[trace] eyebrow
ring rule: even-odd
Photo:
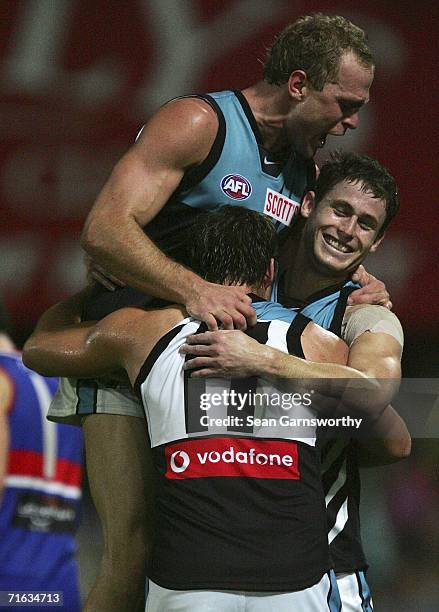
[[[337,101],[354,110],[355,109],[359,109],[363,106],[367,104],[369,101],[369,99],[353,99],[345,98],[341,96],[339,96],[338,98],[337,96]]]

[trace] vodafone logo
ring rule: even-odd
[[[189,455],[183,451],[176,451],[171,455],[170,462],[170,466],[171,470],[175,473],[181,473],[185,471],[189,465],[190,461]]]
[[[166,477],[170,479],[178,479],[212,477],[244,477],[282,479],[300,479],[297,443],[292,441],[248,439],[244,438],[213,438],[209,439],[193,439],[166,447],[165,451],[166,459]]]
[[[229,174],[224,177],[221,182],[221,188],[225,195],[233,199],[240,200],[245,200],[250,196],[252,191],[252,187],[249,181],[244,177],[240,175],[236,174]]]

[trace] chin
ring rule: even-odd
[[[354,267],[351,262],[350,264],[335,261],[335,262],[328,261],[328,260],[317,255],[315,258],[319,271],[326,276],[345,278],[355,269],[356,265]]]

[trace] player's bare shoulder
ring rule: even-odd
[[[136,307],[128,307],[122,308],[108,315],[97,324],[98,332],[106,341],[103,345],[109,350],[114,350],[119,357],[119,362],[126,370],[133,383],[139,371],[149,354],[156,344],[166,333],[187,316],[186,311],[180,305],[173,305],[165,308],[147,310]]]
[[[361,335],[366,332],[387,334],[395,338],[402,348],[404,341],[404,333],[400,322],[395,313],[380,305],[366,304],[347,306],[344,317],[342,327],[342,337],[349,346]]]
[[[135,149],[142,151],[146,154],[150,154],[152,145],[156,149],[163,149],[170,152],[174,160],[180,167],[185,168],[201,163],[208,155],[217,135],[219,124],[217,114],[211,105],[205,99],[194,97],[184,97],[172,100],[163,105],[144,126],[136,142]]]
[[[346,343],[332,332],[321,327],[314,322],[310,322],[306,327],[302,334],[301,341],[306,360],[322,363],[336,363],[344,365],[347,363],[348,349]]]

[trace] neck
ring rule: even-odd
[[[271,294],[271,283],[267,286],[262,285],[254,286],[244,284],[240,286],[244,290],[246,294],[253,294],[263,299],[268,300]]]
[[[295,250],[289,248],[288,255],[288,265],[285,276],[284,285],[284,292],[286,296],[297,300],[304,301],[311,295],[343,281],[347,280],[348,276],[331,275],[319,270],[314,263],[310,260],[310,256],[305,246],[303,238],[297,237],[297,241],[298,245]],[[295,242],[293,231],[290,242]]]
[[[264,148],[273,153],[279,152],[290,147],[285,135],[284,124],[290,109],[290,102],[285,84],[281,86],[267,84],[265,81],[261,81],[243,90],[242,93],[246,99],[250,107],[255,118],[261,134]]]

